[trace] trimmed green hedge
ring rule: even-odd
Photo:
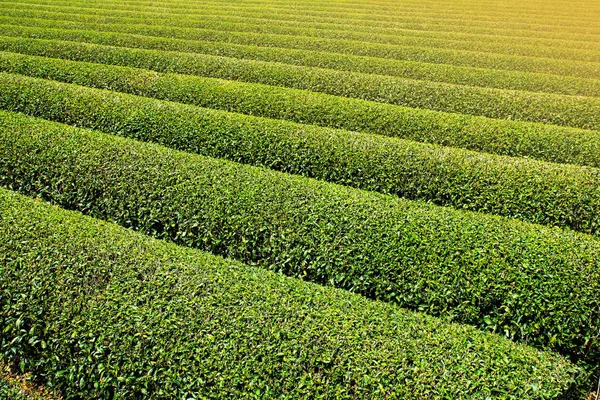
[[[573,48],[543,46],[511,42],[506,44],[501,40],[488,40],[464,41],[430,37],[426,38],[417,37],[400,32],[392,34],[382,34],[374,31],[342,30],[330,27],[299,26],[298,22],[278,21],[275,24],[273,20],[231,15],[229,10],[222,8],[208,15],[202,15],[200,19],[181,14],[175,16],[159,12],[121,11],[109,10],[99,14],[97,9],[70,7],[58,5],[49,8],[37,5],[26,7],[22,4],[7,7],[0,3],[2,14],[7,17],[15,18],[17,23],[22,18],[32,18],[57,21],[72,21],[89,24],[137,25],[216,30],[236,35],[240,33],[298,36],[329,40],[358,41],[368,45],[377,44],[417,47],[502,54],[531,57],[538,57],[576,61],[600,62],[600,52]]]
[[[368,21],[389,22],[391,16],[389,5],[379,10],[370,3],[367,9],[357,13],[355,8],[347,3],[337,9],[329,4],[324,7],[302,5],[303,9],[297,8],[291,11],[286,4],[224,4],[220,2],[204,2],[202,8],[195,7],[193,2],[181,8],[182,2],[145,5],[139,3],[129,4],[109,2],[95,3],[76,1],[54,1],[48,4],[29,4],[20,0],[17,4],[4,2],[1,7],[8,10],[20,7],[24,11],[36,10],[93,15],[102,15],[145,18],[151,21],[155,19],[177,19],[174,23],[190,23],[223,17],[225,22],[252,22],[258,26],[277,23],[282,32],[292,34],[297,31],[285,30],[288,26],[303,29],[319,28],[325,31],[351,30],[355,28],[357,32],[369,32],[365,25]],[[501,13],[500,18],[505,17],[511,19],[499,21],[487,15],[472,15],[466,16],[461,13],[437,14],[438,23],[443,27],[457,25],[466,21],[476,26],[482,23],[492,23],[501,28],[507,25],[515,27],[515,23],[522,28],[531,28],[532,24],[540,29],[538,17],[518,14],[523,10],[513,10],[517,13]],[[550,24],[553,31],[584,36],[600,34],[593,18],[579,16],[567,18],[562,16]],[[398,22],[409,19],[426,23],[432,20],[432,10],[417,10],[404,8],[400,15],[396,15],[394,21]],[[543,27],[547,28],[548,19],[560,17],[554,9],[553,12],[545,16]],[[314,11],[325,11],[332,22],[325,24],[314,21],[324,19],[323,13],[318,14]],[[296,16],[300,17],[295,25],[290,23],[290,19]],[[378,37],[377,31],[382,28],[375,28],[370,36]],[[391,29],[385,33],[393,35],[400,29]],[[467,6],[462,11],[473,11],[472,7]],[[499,36],[499,42],[506,38]],[[165,10],[164,4],[171,6]],[[384,16],[383,20],[375,19]],[[359,40],[363,37],[355,37]]]
[[[18,36],[41,39],[56,39],[128,47],[210,54],[218,56],[277,62],[295,65],[395,76],[466,85],[562,94],[600,97],[600,80],[515,71],[466,67],[443,64],[437,64],[340,54],[309,50],[282,49],[275,47],[261,47],[219,42],[183,40],[117,33],[29,27],[10,25],[0,25],[0,35],[9,36]]]
[[[152,72],[85,64],[0,53],[0,69],[8,71],[113,89],[231,111],[318,125],[379,134],[511,156],[524,156],[554,162],[579,164],[600,167],[600,132],[516,121],[499,120],[410,108],[291,89],[187,76],[158,75]],[[43,53],[49,55],[60,55],[70,58],[131,65],[170,71],[175,70],[186,73],[208,69],[225,72],[226,76],[245,74],[245,70],[233,71],[215,59],[213,64],[206,64],[210,60],[197,59],[188,55],[140,50],[123,50],[104,46],[86,45],[62,42],[59,46]],[[269,77],[269,71],[264,71],[264,77]]]
[[[515,340],[561,352],[587,367],[589,374],[600,364],[598,334],[600,319],[600,241],[590,236],[479,214],[438,207],[269,170],[172,150],[156,145],[88,131],[20,115],[1,112],[0,185],[45,199],[159,237],[304,279],[327,284],[501,333]]]
[[[111,16],[141,17],[152,20],[160,19],[172,21],[175,16],[178,21],[187,20],[193,23],[199,19],[213,21],[224,18],[229,21],[236,22],[254,22],[258,25],[270,24],[297,26],[301,25],[325,30],[341,32],[359,32],[370,36],[374,34],[402,36],[416,38],[443,39],[453,41],[461,41],[475,43],[489,40],[489,34],[464,33],[445,30],[439,31],[407,29],[391,25],[374,26],[373,22],[382,22],[381,20],[364,23],[348,18],[342,20],[322,16],[318,17],[295,13],[291,14],[284,8],[279,8],[277,14],[265,9],[251,9],[246,6],[239,12],[221,3],[211,5],[204,1],[202,10],[196,7],[182,11],[172,8],[167,10],[163,7],[156,7],[156,2],[150,7],[138,7],[139,1],[136,6],[126,5],[121,2],[109,4],[105,2],[101,5],[97,3],[66,1],[54,1],[41,5],[39,0],[35,0],[35,4],[28,4],[21,0],[17,4],[4,3],[0,4],[3,9],[17,8],[21,10],[30,9],[55,9],[58,4],[61,10],[73,9],[78,4],[84,6],[87,15],[104,15],[109,7]],[[557,51],[572,49],[577,49],[581,51],[580,56],[588,51],[600,51],[600,44],[595,42],[553,39],[522,36],[518,37],[501,34],[493,37],[495,45],[522,45],[550,47]],[[584,22],[580,15],[576,17],[578,26],[582,26]],[[587,21],[596,27],[597,20],[592,19]],[[444,28],[456,28],[456,25],[448,25]],[[550,16],[557,17],[556,9]],[[564,15],[559,21],[565,21]],[[110,21],[107,16],[103,21]],[[540,32],[530,32],[535,35]],[[514,15],[509,17],[514,20]],[[518,14],[523,12],[519,9]],[[471,17],[469,22],[473,22]]]
[[[341,37],[385,41],[390,36],[417,39],[434,39],[433,43],[439,43],[440,39],[454,43],[459,41],[488,47],[490,49],[502,48],[509,52],[515,51],[507,46],[515,46],[518,52],[523,47],[549,55],[553,52],[566,55],[570,53],[575,57],[588,57],[588,52],[594,53],[600,50],[600,43],[550,39],[496,35],[493,44],[480,42],[490,41],[489,35],[466,34],[461,32],[415,30],[391,27],[378,27],[371,25],[357,24],[349,18],[342,21],[321,17],[312,19],[304,14],[286,15],[285,8],[280,8],[281,13],[274,14],[269,10],[251,9],[246,7],[242,10],[236,10],[222,4],[210,4],[204,1],[202,9],[194,8],[183,12],[162,7],[140,7],[128,5],[121,9],[122,2],[111,4],[108,11],[104,1],[102,5],[76,1],[53,1],[48,4],[40,4],[38,0],[34,5],[21,1],[17,4],[5,3],[0,4],[3,10],[19,10],[21,16],[25,16],[28,10],[45,11],[74,12],[103,17],[100,21],[112,23],[116,21],[110,17],[121,17],[140,18],[153,24],[163,22],[182,24],[191,27],[196,27],[206,21],[210,23],[224,20],[228,22],[251,22],[260,28],[276,24],[284,29],[291,27],[317,28],[321,31]],[[583,18],[577,16],[577,23],[580,27],[584,22]],[[575,49],[580,52],[574,54]],[[531,52],[525,54],[532,56]],[[561,17],[561,22],[566,19]]]
[[[311,67],[328,68],[338,70],[377,74],[458,84],[517,90],[600,97],[600,80],[515,71],[477,68],[410,61],[386,59],[316,51],[275,48],[243,45],[222,42],[196,41],[145,36],[117,33],[30,27],[10,25],[0,25],[0,35],[7,36],[65,40],[137,48],[190,52],[253,60],[268,61]]]
[[[61,389],[70,398],[184,399],[199,398],[404,398],[409,397],[482,399],[498,397],[510,399],[549,399],[566,392],[576,369],[561,357],[514,344],[501,337],[373,301],[340,290],[325,288],[234,263],[202,252],[179,247],[0,189],[0,328],[3,333],[0,343],[0,355],[45,379],[53,387]]]
[[[567,227],[587,233],[600,234],[600,170],[485,154],[385,137],[329,129],[218,111],[15,75],[0,74],[0,108],[142,140],[155,142],[177,149],[271,168],[365,189],[401,196],[410,199],[423,199],[437,204],[501,215],[537,223]],[[260,114],[263,107],[273,114],[281,98],[278,91],[268,87],[260,96],[250,86],[216,80],[205,80],[191,91],[183,85],[187,78],[179,76],[162,76],[146,71],[45,59],[23,60],[18,57],[13,60],[19,72],[32,66],[37,71],[46,71],[50,77],[134,92],[177,99],[200,99],[209,106],[219,103],[231,104],[238,111]],[[314,106],[314,102],[292,93],[289,100]],[[295,112],[283,102],[280,113]]]
[[[324,51],[335,53],[403,60],[407,60],[495,69],[500,69],[600,79],[600,63],[592,62],[522,56],[426,47],[404,46],[346,40],[284,35],[221,31],[217,30],[136,24],[97,24],[34,18],[1,17],[0,21],[5,24],[29,26],[41,28],[56,28],[126,33],[151,36],[192,40],[213,41],[268,47]]]
[[[258,22],[266,23],[270,21],[272,25],[278,25],[293,21],[296,27],[300,24],[320,24],[321,30],[338,30],[341,25],[351,28],[363,29],[371,27],[376,29],[391,28],[396,31],[391,35],[413,30],[424,30],[429,33],[435,32],[470,33],[491,35],[499,39],[493,43],[502,43],[504,36],[521,37],[528,39],[572,41],[597,41],[597,35],[592,28],[597,28],[594,19],[584,22],[580,14],[577,18],[578,26],[553,26],[551,30],[543,29],[519,22],[506,24],[507,19],[515,20],[510,16],[501,17],[503,22],[488,18],[484,21],[478,21],[470,14],[468,21],[452,18],[431,18],[431,14],[424,17],[411,12],[409,16],[403,13],[399,15],[374,15],[372,9],[365,14],[357,14],[353,12],[335,12],[327,5],[326,15],[320,12],[315,12],[314,8],[289,10],[285,5],[278,7],[271,4],[267,7],[255,4],[249,8],[247,4],[240,8],[232,4],[214,3],[210,5],[205,2],[202,11],[195,7],[191,9],[179,9],[171,3],[166,11],[164,7],[142,7],[143,11],[153,9],[170,18],[188,16],[204,18],[208,15],[244,18]],[[129,11],[129,15],[139,14],[139,3],[134,7],[120,3],[107,5],[104,2],[104,8],[114,12],[118,10]],[[348,11],[346,3],[343,8]],[[323,23],[329,24],[323,27]]]
[[[397,105],[496,118],[545,123],[579,128],[600,130],[600,98],[517,91],[448,84],[444,83],[335,70],[198,54],[168,53],[163,51],[116,48],[82,43],[63,42],[51,40],[10,38],[0,38],[0,49],[15,52],[85,61],[89,61],[154,69],[164,72],[178,72],[293,88],[347,97]],[[158,59],[167,59],[167,63],[157,62]],[[182,64],[178,63],[180,59],[187,60]]]

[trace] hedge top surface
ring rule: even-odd
[[[91,24],[74,21],[48,20],[37,18],[0,17],[0,23],[26,26],[127,33],[155,37],[204,40],[268,47],[325,51],[330,53],[377,57],[400,60],[409,59],[428,62],[496,69],[533,72],[600,79],[600,62],[578,61],[538,57],[532,57],[463,50],[413,46],[403,46],[378,43],[367,43],[354,40],[328,39],[315,37],[224,31],[205,29],[183,28],[168,26],[155,26],[143,24]]]
[[[600,169],[542,162],[525,158],[507,157],[375,135],[331,129],[192,106],[42,79],[0,73],[0,108],[64,123],[160,144],[179,150],[256,165],[354,187],[426,201],[435,204],[505,216],[531,222],[574,229],[586,233],[600,235]],[[327,102],[319,102],[315,96],[307,107],[302,101],[312,99],[301,93],[293,93],[217,80],[196,79],[188,80],[181,76],[156,74],[140,70],[51,59],[15,57],[9,64],[18,66],[17,72],[34,73],[51,78],[174,100],[201,99],[202,105],[260,115],[264,106],[271,115],[285,116],[287,112],[300,118],[325,114]],[[333,106],[330,113],[342,117],[345,111]],[[6,58],[0,54],[0,70],[7,69]]]
[[[35,76],[165,99],[225,110],[338,128],[402,137],[407,139],[512,156],[530,157],[552,162],[582,164],[600,168],[600,131],[586,130],[536,123],[495,119],[405,107],[288,88],[178,74],[174,75],[139,69],[1,52],[0,57],[0,70]],[[218,61],[211,63],[177,56],[176,54],[141,50],[113,48],[109,46],[89,46],[78,43],[61,42],[55,49],[48,49],[51,56],[91,60],[102,63],[119,63],[188,73],[196,68],[226,70],[229,75],[235,68]],[[18,79],[0,72],[2,80]],[[247,72],[242,68],[238,72],[243,75]],[[261,75],[261,71],[250,73]],[[0,48],[4,44],[0,38]]]
[[[44,5],[37,0],[32,5],[25,2],[13,3],[3,2],[2,7],[6,13],[16,9],[27,14],[27,10],[44,11],[59,10],[66,13],[83,12],[87,15],[104,16],[107,23],[115,20],[109,17],[120,16],[142,18],[148,21],[172,20],[177,17],[177,22],[201,24],[205,21],[218,21],[222,19],[234,22],[253,22],[259,27],[269,24],[273,26],[282,26],[285,32],[287,27],[305,27],[316,28],[326,32],[333,32],[357,38],[379,36],[391,37],[395,35],[419,38],[431,38],[435,44],[441,39],[466,42],[486,42],[492,35],[495,43],[521,45],[535,45],[546,50],[579,49],[584,55],[586,50],[600,50],[600,43],[530,37],[521,37],[441,31],[414,30],[396,26],[376,26],[372,23],[348,18],[341,19],[284,13],[285,9],[279,8],[275,14],[270,10],[263,8],[232,9],[221,4],[209,4],[205,0],[203,9],[194,8],[179,10],[156,7],[139,7],[139,1],[134,5],[125,5],[121,2],[111,4],[107,2],[92,4],[88,2],[64,1],[53,1]],[[587,22],[594,26],[596,21],[592,18]],[[582,25],[583,18],[577,18],[577,24]]]
[[[510,342],[498,336],[412,312],[335,289],[323,287],[252,268],[194,250],[179,247],[0,189],[0,257],[3,267],[0,276],[0,325],[7,340],[0,344],[4,357],[14,358],[13,349],[26,367],[35,367],[44,378],[73,397],[97,398],[111,394],[118,398],[214,398],[247,396],[253,398],[397,398],[414,397],[483,399],[490,398],[537,399],[552,398],[565,391],[575,368],[561,357]]]
[[[328,284],[502,333],[516,340],[559,351],[594,368],[600,359],[598,340],[600,316],[600,242],[594,237],[492,216],[433,206],[269,170],[181,152],[151,144],[66,126],[20,115],[1,112],[0,185],[26,193],[42,196],[59,204],[159,237],[304,279]]]
[[[498,89],[377,75],[345,71],[209,55],[123,48],[52,40],[12,38],[0,38],[0,49],[5,50],[82,61],[89,61],[146,68],[163,72],[175,72],[299,89],[356,99],[368,100],[393,105],[494,118],[533,122],[585,129],[600,129],[600,98]]]
[[[5,24],[0,18],[0,34],[4,43],[10,37],[17,37],[24,42],[33,38],[75,41],[115,46],[209,54],[237,58],[265,61],[274,61],[287,64],[401,77],[476,86],[573,95],[600,97],[600,80],[546,74],[430,63],[413,60],[398,60],[312,50],[292,49],[235,44],[227,42],[199,41],[113,32],[105,32],[52,28],[33,27]],[[30,46],[29,52],[32,53],[34,46]]]
[[[61,83],[43,93],[15,85],[28,79],[0,73],[2,107],[102,130],[138,138],[161,137],[161,143],[187,151],[205,150],[197,152],[325,179],[337,172],[335,182],[351,186],[360,175],[362,188],[393,194],[397,169],[382,143],[401,143],[397,139],[363,135],[372,133],[514,156],[600,167],[600,4],[595,0],[338,0],[331,2],[304,0],[275,3],[271,0],[110,0],[6,0],[0,6],[0,49],[37,56],[56,57],[55,64],[39,59],[24,66],[18,55],[0,56],[2,69],[109,89],[110,110],[95,89],[78,89],[82,96],[51,104]],[[559,351],[585,367],[581,375],[600,374],[600,242],[595,238],[494,217],[451,210],[281,174],[41,122],[30,125],[24,117],[0,117],[0,183],[147,233],[264,267],[468,323],[535,346]],[[437,202],[442,191],[444,205],[468,204],[476,210],[596,232],[600,222],[598,170],[517,160],[509,169],[482,154],[490,168],[477,175],[477,168],[465,163],[462,150],[444,149],[444,155],[462,155],[439,165],[440,158],[421,151],[419,158],[404,151],[402,185],[412,187],[409,197]],[[275,122],[215,112],[205,112],[205,141],[186,144],[179,134],[195,123],[175,119],[177,113],[190,114],[192,107],[145,99],[136,116],[136,100],[113,90],[218,109],[349,130],[337,135],[364,139],[343,142],[365,150],[345,158],[346,145],[336,147],[335,159],[325,152],[327,139],[317,134],[333,130]],[[63,64],[62,58],[151,70],[120,69],[118,80],[109,66]],[[80,105],[93,93],[103,110]],[[282,128],[263,137],[257,132],[268,125]],[[516,166],[536,165],[538,169],[523,171]],[[413,143],[411,149],[439,148]],[[365,147],[378,142],[379,154]],[[84,123],[84,112],[97,118]],[[97,83],[107,76],[110,88]],[[493,176],[506,177],[499,186]],[[139,82],[150,76],[152,86]]]
[[[313,37],[317,40],[330,39],[357,41],[370,45],[378,43],[392,45],[474,51],[497,54],[517,55],[529,57],[537,57],[578,61],[600,62],[600,52],[586,49],[543,46],[516,42],[507,44],[499,38],[492,42],[480,39],[471,41],[457,40],[449,40],[442,37],[420,37],[416,35],[406,34],[406,31],[396,31],[390,34],[377,33],[375,29],[365,29],[358,26],[353,30],[339,30],[340,25],[328,26],[300,25],[298,20],[291,23],[287,21],[256,18],[248,15],[242,16],[231,15],[229,10],[222,8],[201,16],[179,15],[160,13],[149,13],[137,11],[120,12],[112,10],[99,15],[98,9],[80,8],[72,8],[62,5],[58,5],[50,9],[45,9],[39,5],[27,7],[21,4],[14,8],[7,8],[5,4],[0,3],[3,15],[15,18],[13,22],[18,22],[32,18],[61,22],[74,21],[81,23],[121,25],[140,25],[165,26],[189,29],[205,29],[228,32],[234,35],[241,33]]]

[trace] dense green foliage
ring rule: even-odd
[[[34,2],[37,6],[44,5],[61,5],[69,7],[83,5],[87,8],[86,15],[109,10],[112,14],[117,10],[129,11],[128,16],[144,15],[148,12],[160,13],[167,18],[183,18],[194,16],[196,23],[212,16],[244,17],[265,19],[274,24],[297,23],[308,24],[314,27],[323,27],[323,23],[329,24],[326,28],[353,30],[358,28],[369,33],[386,26],[396,32],[416,34],[411,30],[419,28],[424,31],[426,37],[452,36],[454,40],[458,34],[461,39],[468,38],[476,34],[479,41],[485,41],[485,35],[493,34],[498,41],[514,38],[520,43],[542,44],[549,40],[556,45],[579,48],[598,47],[597,43],[590,43],[597,35],[597,22],[593,14],[587,15],[591,9],[590,4],[586,4],[584,16],[580,7],[574,7],[568,12],[558,12],[557,7],[552,7],[551,12],[538,6],[525,10],[527,4],[520,1],[518,9],[507,2],[503,11],[500,3],[494,8],[496,16],[491,19],[489,15],[483,19],[473,17],[482,11],[476,9],[478,4],[484,7],[486,12],[491,11],[487,3],[466,3],[458,7],[453,3],[453,10],[446,9],[441,13],[437,12],[440,7],[433,7],[424,12],[422,2],[406,5],[410,2],[346,4],[324,3],[297,3],[295,9],[291,9],[284,4],[261,1],[242,5],[238,3],[227,4],[217,1],[205,1],[201,9],[192,1],[163,2],[131,1],[125,3],[121,1],[106,0],[92,4],[84,0],[73,1],[19,0],[19,6]],[[550,26],[536,26],[532,29],[532,23],[539,24],[540,18],[554,20]],[[585,41],[573,45],[573,40]],[[389,15],[388,11],[393,11],[395,15]],[[497,17],[507,17],[500,21]],[[461,32],[472,32],[467,34]]]
[[[180,244],[205,250],[289,275],[338,287],[500,333],[513,339],[545,348],[558,350],[592,369],[597,366],[600,355],[597,335],[600,318],[600,241],[593,237],[485,215],[432,206],[273,171],[171,150],[160,146],[79,129],[15,114],[2,113],[0,160],[0,181],[3,186],[48,200]]]
[[[439,37],[421,37],[396,30],[381,33],[373,29],[348,30],[346,26],[332,25],[307,25],[299,26],[298,22],[279,21],[275,24],[269,19],[244,16],[229,15],[230,10],[225,9],[215,10],[208,14],[202,14],[202,19],[198,20],[197,15],[164,13],[160,11],[136,10],[104,10],[95,8],[74,6],[71,1],[68,5],[62,4],[48,5],[2,4],[3,15],[12,17],[12,21],[31,18],[62,21],[75,21],[79,23],[122,25],[143,25],[206,29],[230,32],[234,34],[239,32],[262,33],[308,37],[351,40],[366,43],[381,43],[400,46],[425,47],[519,55],[531,57],[545,57],[596,62],[600,62],[600,52],[577,48],[551,47],[512,41],[507,42],[501,39],[491,42],[480,39],[465,41],[449,40]]]
[[[577,365],[568,399],[590,398],[600,377],[600,3],[595,0],[297,0],[0,0],[0,185],[167,241],[158,243],[119,228],[0,191],[0,363],[11,361],[10,377],[28,377],[54,391],[60,387],[68,398],[369,398],[548,398],[565,394],[573,366],[551,352],[558,352]],[[6,383],[0,372],[0,398],[22,396]],[[307,311],[302,308],[308,296],[290,297],[290,287],[310,293]],[[313,284],[272,275],[273,270]],[[312,310],[314,297],[328,304]],[[247,285],[247,273],[263,286]]]
[[[66,40],[117,46],[199,53],[264,61],[272,61],[288,64],[403,77],[466,85],[480,86],[584,96],[600,96],[600,80],[556,75],[505,70],[498,70],[403,60],[368,57],[318,51],[242,45],[225,42],[196,41],[111,32],[104,32],[20,26],[4,24],[0,26],[0,35],[5,36]],[[6,38],[1,38],[5,43],[15,44]],[[29,52],[33,52],[37,46],[30,46]],[[26,43],[32,41],[20,39]],[[7,22],[0,18],[0,23]]]
[[[555,162],[565,162],[600,167],[600,132],[547,125],[492,119],[403,107],[300,90],[191,76],[158,74],[147,71],[71,62],[0,52],[0,70],[14,72],[165,99],[225,110],[357,131],[361,131],[513,156],[523,156]],[[81,45],[64,42],[58,47],[61,57],[136,65],[163,70],[175,70],[188,73],[195,68],[212,68],[205,63],[176,57],[171,53],[154,58],[149,52],[142,50],[121,51],[110,47]],[[226,67],[217,63],[212,66],[217,69]]]
[[[398,308],[332,288],[326,288],[240,265],[211,255],[162,242],[0,189],[0,307],[0,356],[44,376],[48,384],[69,394],[65,398],[181,399],[204,398],[397,398],[409,397],[483,399],[491,396],[516,399],[550,399],[566,391],[575,368],[561,357],[509,342],[501,337]]]
[[[155,142],[181,150],[262,166],[357,187],[401,196],[410,199],[422,199],[438,204],[502,215],[532,222],[566,227],[592,234],[600,234],[600,170],[477,153],[470,151],[383,137],[322,128],[207,109],[32,78],[0,74],[0,108],[142,140]],[[146,94],[153,94],[159,97],[200,99],[209,106],[216,103],[235,104],[236,99],[242,111],[252,114],[271,103],[273,113],[279,97],[277,93],[249,96],[245,105],[240,97],[246,90],[235,83],[208,80],[190,90],[182,76],[162,76],[137,70],[78,63],[65,64],[65,69],[43,59],[34,59],[33,66],[53,78]],[[15,64],[19,72],[29,67],[28,61],[17,56]]]
[[[310,67],[306,67],[276,63],[197,54],[188,56],[193,58],[193,71],[186,69],[186,73],[288,87],[404,106],[514,120],[547,123],[586,129],[600,129],[600,98],[528,92],[449,84],[445,83]],[[97,59],[90,59],[79,49],[91,47],[104,63],[123,64],[122,56],[118,56],[119,61],[108,61],[116,55],[95,45],[55,41],[12,38],[5,38],[0,48],[11,51],[21,51],[48,56],[56,56],[70,48],[77,60],[90,61],[101,61]],[[137,58],[134,66],[151,68],[152,64],[157,64],[153,56],[171,59],[167,65],[174,65],[182,72],[177,57],[187,57],[185,53],[166,53],[155,50],[131,50],[116,48],[119,54],[125,53],[126,58]],[[164,65],[159,70],[166,70]]]
[[[231,43],[265,47],[274,47],[292,49],[325,51],[335,53],[402,60],[408,60],[432,63],[470,66],[482,68],[501,69],[600,79],[600,66],[595,62],[500,54],[493,52],[479,52],[448,48],[406,46],[384,43],[375,43],[362,41],[279,34],[258,33],[239,31],[190,28],[185,28],[167,25],[153,25],[146,22],[137,24],[125,23],[115,24],[78,22],[84,17],[78,16],[74,21],[64,20],[67,16],[63,13],[60,19],[26,18],[6,17],[0,22],[26,26],[126,33],[139,35]]]
[[[493,42],[485,41],[480,37],[475,40],[451,40],[438,36],[421,37],[410,31],[393,30],[382,33],[372,29],[361,28],[349,30],[347,26],[333,25],[309,25],[299,26],[298,22],[279,21],[274,25],[272,20],[247,16],[228,15],[229,10],[220,10],[216,13],[202,15],[202,19],[198,20],[198,15],[172,14],[162,12],[106,10],[84,7],[71,7],[59,4],[48,7],[42,5],[6,4],[0,3],[3,14],[11,22],[27,23],[34,19],[50,20],[56,26],[66,26],[60,22],[73,21],[79,23],[73,27],[92,28],[99,23],[113,26],[130,25],[139,26],[140,24],[160,27],[197,28],[201,28],[204,35],[208,35],[207,30],[229,32],[228,41],[235,40],[240,32],[256,33],[331,39],[345,39],[344,44],[349,44],[348,40],[417,48],[433,48],[525,56],[600,62],[600,51],[580,48],[541,46],[537,43],[528,43],[499,39]],[[214,31],[217,40],[223,39]],[[272,42],[274,35],[268,37]],[[281,44],[289,44],[287,40]]]

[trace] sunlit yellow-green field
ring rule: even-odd
[[[0,0],[0,364],[11,366],[5,377],[26,374],[30,381],[65,399],[327,398],[526,399],[597,399],[600,358],[600,2],[587,0],[348,0],[340,1],[204,0]],[[0,383],[0,398],[21,395],[18,390]]]

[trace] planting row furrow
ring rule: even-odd
[[[600,362],[598,336],[600,316],[600,241],[591,236],[491,216],[429,205],[274,171],[172,150],[153,144],[86,131],[28,117],[2,113],[0,132],[0,185],[99,217],[138,231],[293,276],[346,289],[376,299],[384,300],[504,334],[511,339],[564,353],[592,374]],[[589,376],[584,374],[579,379],[582,384]]]
[[[600,79],[590,79],[515,71],[488,69],[389,59],[329,53],[310,50],[301,50],[243,45],[219,42],[163,38],[117,33],[105,33],[85,31],[0,25],[0,49],[30,54],[44,54],[38,52],[41,47],[49,47],[48,43],[36,39],[71,41],[122,47],[173,51],[205,54],[233,58],[272,62],[308,67],[314,67],[345,71],[382,75],[463,85],[525,91],[596,97],[600,97]],[[5,36],[18,38],[11,40]]]
[[[596,235],[600,234],[600,169],[586,168],[492,155],[390,138],[329,129],[218,111],[49,81],[0,74],[0,108],[60,122],[156,143],[186,151],[251,164],[407,198],[425,200],[436,204],[506,216],[531,222],[564,227]],[[194,86],[179,76],[164,76],[137,70],[118,70],[96,68],[93,64],[62,69],[72,82],[175,100],[202,98],[202,105],[252,114],[269,114],[261,110],[271,104],[272,117],[297,110],[285,106],[276,90],[259,92],[249,85],[240,85],[214,80],[205,80]],[[313,103],[297,91],[293,96],[308,105]]]
[[[504,44],[500,42],[474,41],[469,42],[436,38],[428,38],[424,39],[412,36],[400,35],[387,35],[370,32],[344,31],[306,27],[298,27],[295,21],[287,25],[281,21],[274,25],[272,20],[260,19],[252,21],[245,17],[233,17],[226,13],[206,16],[199,20],[193,19],[179,18],[175,21],[170,17],[158,14],[159,18],[154,14],[142,14],[132,17],[129,12],[122,16],[112,16],[113,12],[103,15],[88,15],[78,10],[67,12],[59,7],[60,11],[56,12],[43,11],[38,9],[25,11],[20,8],[16,10],[3,10],[3,17],[8,18],[39,18],[47,20],[70,21],[93,24],[123,25],[138,24],[153,26],[164,26],[225,31],[312,37],[358,41],[366,43],[377,43],[393,45],[475,51],[488,53],[596,62],[600,62],[600,51],[588,51],[580,49],[570,49],[510,43]]]
[[[277,47],[293,49],[324,51],[337,54],[349,54],[353,55],[457,65],[505,70],[510,70],[592,78],[600,78],[600,63],[488,53],[464,50],[454,50],[437,48],[391,45],[376,43],[363,43],[358,41],[272,34],[264,34],[245,32],[229,32],[209,29],[172,27],[168,26],[153,26],[141,24],[95,24],[72,21],[49,20],[34,18],[22,18],[0,17],[0,23],[21,26],[27,26],[39,28],[53,28],[77,30],[90,30],[100,32],[115,32],[167,38],[223,42],[268,47]]]
[[[246,266],[202,252],[155,240],[111,224],[102,222],[0,189],[0,251],[3,269],[0,275],[0,328],[4,334],[0,357],[41,378],[52,388],[83,398],[240,398],[304,398],[309,397],[347,399],[362,397],[378,399],[424,396],[428,398],[479,399],[500,395],[507,399],[545,399],[564,394],[572,384],[571,375],[579,370],[562,357],[514,344],[502,337],[405,310],[390,304],[369,301],[357,295],[304,282]]]
[[[572,96],[485,88],[327,69],[297,66],[284,64],[222,57],[207,55],[112,47],[74,42],[67,42],[36,39],[0,38],[0,49],[15,52],[70,59],[77,61],[89,61],[138,67],[166,72],[175,72],[293,88],[395,105],[493,118],[545,123],[569,127],[596,130],[600,129],[600,99],[595,97]]]

